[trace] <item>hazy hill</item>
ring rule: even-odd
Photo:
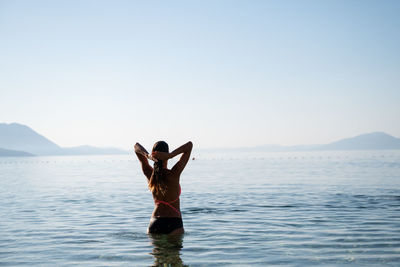
[[[336,150],[373,150],[396,149],[400,149],[400,138],[397,138],[385,133],[381,132],[376,132],[372,133],[364,134],[349,138],[343,139],[338,141],[327,144],[313,145],[286,146],[274,145],[265,145],[261,146],[249,147],[222,149],[207,149],[207,151],[218,151],[241,152],[279,152],[302,151],[313,151]]]
[[[22,151],[27,152],[30,156],[31,154],[40,155],[84,155],[107,154],[125,154],[129,152],[120,149],[112,148],[101,148],[89,146],[83,146],[64,148],[59,146],[45,137],[39,134],[27,126],[21,124],[15,123],[8,124],[4,123],[0,123],[0,148],[7,150],[15,150],[22,153]]]
[[[24,155],[28,156],[33,154],[36,155],[84,155],[107,154],[126,154],[129,152],[116,148],[101,148],[89,146],[83,146],[63,148],[26,126],[16,123],[6,124],[0,122],[0,155]],[[382,132],[374,132],[340,140],[332,143],[319,145],[297,146],[263,145],[265,146],[224,149],[211,149],[216,151],[245,152],[261,152],[298,151],[343,150],[365,150],[388,149],[400,149],[400,139]]]
[[[12,150],[4,149],[0,148],[0,157],[19,157],[34,156],[33,154],[21,151]]]
[[[355,137],[343,139],[329,144],[319,146],[318,150],[319,149],[326,150],[365,150],[388,149],[400,149],[400,138],[396,138],[390,135],[383,132],[376,132],[372,133],[359,135]]]
[[[37,133],[30,128],[24,125],[16,123],[7,124],[3,123],[0,123],[0,147],[5,149],[23,151],[38,155],[58,155],[63,154],[62,148],[53,142],[49,140],[43,136]]]

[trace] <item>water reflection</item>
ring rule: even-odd
[[[163,235],[149,234],[150,239],[153,246],[153,250],[151,254],[154,256],[154,262],[153,266],[187,266],[189,265],[184,265],[180,256],[180,252],[183,246],[183,235]]]

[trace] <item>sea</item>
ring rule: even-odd
[[[0,266],[400,266],[400,150],[377,150],[369,151],[282,152],[275,153],[195,151],[181,177],[182,194],[180,199],[185,231],[183,236],[150,236],[146,232],[154,204],[138,161],[134,155],[94,156],[71,156],[0,158]]]

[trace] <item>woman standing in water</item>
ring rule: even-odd
[[[186,165],[190,157],[191,152],[193,145],[191,141],[181,146],[170,153],[167,142],[159,141],[154,144],[151,155],[148,153],[145,148],[138,143],[135,144],[135,152],[141,164],[142,170],[147,179],[149,188],[152,193],[155,205],[148,229],[148,233],[157,234],[180,234],[184,233],[183,224],[180,209],[180,202],[179,197],[181,192],[181,188],[179,182],[180,176]],[[167,168],[168,159],[175,157],[180,154],[182,154],[178,162],[170,169]],[[154,165],[152,168],[149,164],[148,159],[154,160]]]

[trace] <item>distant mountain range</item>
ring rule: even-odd
[[[379,150],[400,149],[400,138],[397,138],[383,132],[374,132],[360,135],[350,138],[343,139],[338,141],[327,144],[313,145],[285,146],[277,145],[265,145],[261,146],[249,147],[217,149],[208,149],[215,151],[224,151],[247,152],[282,152],[305,151],[317,151],[340,150]]]
[[[61,147],[33,130],[27,126],[21,124],[15,123],[8,124],[4,123],[0,123],[0,156],[13,156],[56,155],[83,155],[116,154],[126,154],[130,152],[115,148],[101,148],[89,146],[66,147]],[[224,149],[211,149],[215,151],[256,152],[275,152],[298,151],[311,151],[334,150],[366,150],[389,149],[400,149],[400,139],[382,132],[373,132],[375,133],[364,134],[350,138],[344,139],[327,144],[316,145],[294,146],[267,145],[261,146]]]
[[[0,156],[13,156],[56,155],[81,155],[116,154],[126,154],[129,152],[127,151],[115,148],[101,148],[89,146],[67,147],[68,148],[61,147],[33,130],[27,126],[21,124],[15,123],[8,124],[4,123],[0,123]]]

